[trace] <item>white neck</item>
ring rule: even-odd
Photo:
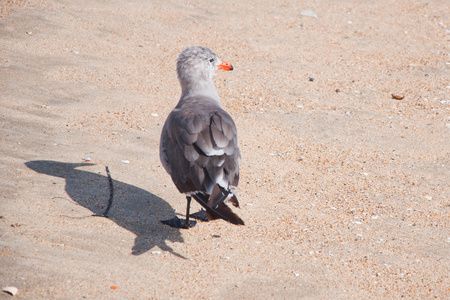
[[[180,82],[182,88],[182,92],[181,99],[188,97],[192,97],[199,96],[211,98],[213,100],[221,107],[220,100],[216,89],[211,79],[207,80],[200,80],[195,82],[189,81]]]

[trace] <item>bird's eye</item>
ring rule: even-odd
[[[213,58],[212,58],[208,61],[212,63],[214,60]]]

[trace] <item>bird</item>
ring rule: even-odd
[[[187,204],[186,211],[186,219],[182,220],[177,217],[160,222],[175,228],[188,228],[195,226],[196,222],[190,220],[190,205],[193,197],[205,210],[200,218],[205,221],[219,219],[223,219],[233,224],[240,225],[245,225],[244,221],[230,209],[230,204],[236,207],[240,207],[235,191],[239,181],[239,167],[240,151],[237,144],[237,128],[232,118],[222,107],[218,93],[212,81],[213,76],[217,70],[232,71],[233,67],[230,63],[220,60],[216,54],[209,48],[200,46],[193,46],[182,51],[178,58],[176,68],[181,90],[181,97],[175,108],[169,114],[163,126],[160,141],[160,158],[162,165],[172,179],[179,192],[186,195]]]

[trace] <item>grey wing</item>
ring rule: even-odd
[[[237,144],[237,131],[234,122],[228,113],[220,109],[216,108],[201,113],[191,110],[174,110],[169,116],[164,126],[161,138],[160,153],[162,163],[171,176],[179,191],[183,193],[198,191],[203,191],[211,193],[214,185],[218,184],[224,188],[237,185],[239,180],[239,161],[240,154]]]

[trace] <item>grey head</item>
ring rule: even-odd
[[[221,61],[215,53],[211,49],[200,46],[193,46],[184,50],[180,55],[177,62],[177,72],[179,81],[182,88],[182,98],[185,96],[194,96],[203,94],[205,96],[211,96],[214,98],[218,97],[214,86],[212,82],[212,78],[216,70],[220,69],[228,71],[233,70],[232,65],[225,61]]]

